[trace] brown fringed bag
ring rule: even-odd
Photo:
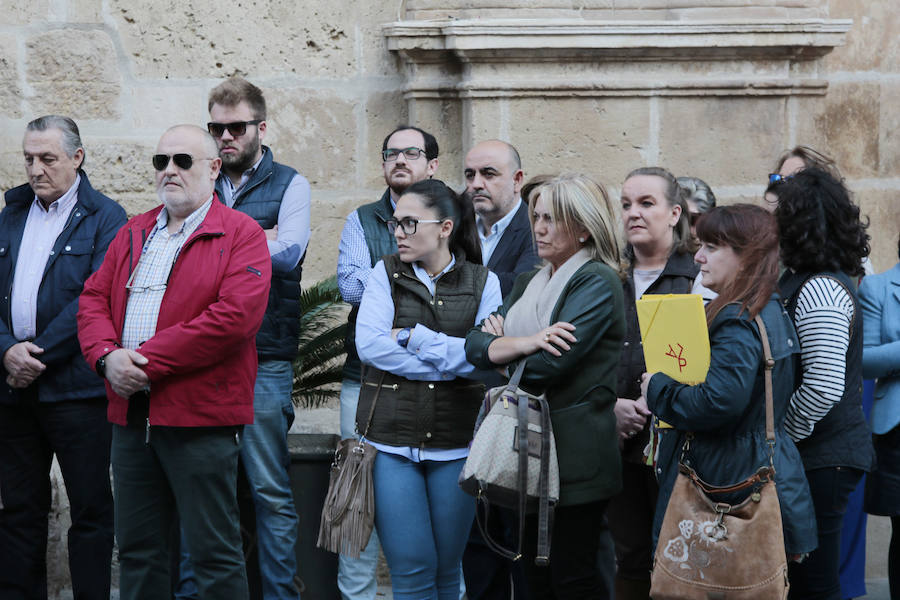
[[[322,509],[317,547],[357,559],[367,545],[374,527],[374,503],[373,468],[377,451],[375,447],[358,438],[342,439],[338,444],[331,467],[329,486]],[[369,413],[363,438],[367,435],[384,376],[383,371]]]
[[[684,456],[689,451],[692,435],[688,434],[683,446],[678,475],[666,509],[658,540],[651,580],[651,597],[655,600],[785,600],[788,592],[787,566],[779,501],[775,489],[773,457],[775,444],[772,381],[773,361],[765,326],[758,315],[756,320],[762,339],[765,361],[766,419],[766,435],[769,448],[769,465],[761,467],[754,475],[732,486],[712,486],[703,482],[694,470],[684,464]],[[731,493],[752,488],[751,496],[736,506],[714,501],[708,495]]]

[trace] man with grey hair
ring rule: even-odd
[[[253,385],[257,370],[255,339],[266,309],[272,266],[263,229],[251,218],[218,202],[214,188],[221,164],[215,141],[203,128],[183,124],[165,131],[152,158],[158,197],[163,205],[130,220],[113,240],[101,268],[86,282],[78,311],[79,339],[86,360],[107,380],[108,416],[113,425],[112,456],[122,600],[171,599],[171,559],[167,535],[180,515],[184,538],[192,557],[201,599],[248,598],[248,588],[240,537],[236,491],[238,457],[243,426],[253,422]]]
[[[0,515],[0,598],[47,598],[46,563],[48,516],[51,504],[50,467],[55,454],[61,470],[71,510],[72,524],[68,531],[69,568],[76,598],[109,599],[111,557],[113,545],[113,507],[109,476],[111,430],[106,418],[106,399],[103,381],[83,362],[75,330],[78,296],[86,279],[100,266],[108,245],[127,218],[124,210],[115,202],[93,189],[83,168],[85,153],[76,123],[68,117],[48,115],[29,122],[22,142],[28,182],[5,193],[6,206],[0,213],[0,326],[0,373],[6,384],[0,388],[0,484],[4,503]]]

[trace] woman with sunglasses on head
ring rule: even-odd
[[[528,581],[528,598],[586,600],[607,598],[599,577],[597,559],[605,509],[609,498],[621,488],[621,477],[615,431],[615,371],[624,329],[619,257],[612,206],[604,188],[584,175],[563,174],[537,186],[528,197],[532,227],[538,255],[545,263],[539,270],[520,275],[499,310],[467,334],[466,353],[471,362],[481,368],[507,367],[510,373],[522,359],[525,363],[520,386],[535,394],[545,393],[557,449],[561,496],[553,516],[549,566],[536,566],[535,557],[538,534],[538,515],[526,516],[523,563]]]
[[[373,269],[361,301],[356,327],[356,347],[365,366],[356,419],[358,432],[379,450],[374,463],[375,524],[391,573],[394,598],[401,600],[458,600],[460,563],[474,515],[475,501],[459,488],[457,480],[467,455],[475,421],[484,393],[483,384],[467,378],[475,368],[465,360],[464,334],[501,304],[500,280],[481,265],[480,248],[472,206],[439,180],[427,179],[411,185],[401,194],[388,226],[397,241],[398,253],[384,257]]]
[[[715,208],[699,219],[696,231],[701,245],[694,258],[700,265],[704,285],[719,295],[706,306],[711,356],[706,381],[697,385],[682,384],[662,373],[644,375],[641,389],[651,411],[674,428],[675,435],[663,435],[658,456],[660,490],[654,525],[654,539],[658,536],[678,471],[687,432],[693,435],[685,460],[707,484],[727,487],[748,477],[769,463],[769,449],[766,437],[766,396],[762,339],[755,317],[759,315],[764,323],[775,364],[772,371],[775,444],[772,459],[776,474],[776,487],[781,509],[787,555],[800,555],[813,551],[816,545],[816,523],[800,455],[783,426],[792,391],[799,345],[790,320],[783,310],[776,292],[778,272],[778,237],[774,218],[762,208],[747,204]],[[735,504],[744,501],[752,489],[712,499]],[[657,544],[667,544],[670,540],[658,540]]]
[[[624,284],[626,331],[618,373],[616,413],[618,438],[622,446],[624,490],[610,501],[609,524],[615,542],[617,559],[616,600],[647,600],[649,593],[652,558],[652,530],[658,487],[653,468],[647,465],[644,451],[651,438],[651,414],[640,391],[640,376],[646,370],[635,301],[647,294],[669,294],[708,293],[699,282],[699,268],[692,259],[696,244],[691,233],[688,210],[682,189],[669,171],[658,167],[646,167],[631,171],[623,184],[621,194],[622,217],[627,244],[624,253],[628,264]]]
[[[861,314],[854,279],[863,273],[861,261],[869,252],[867,226],[860,222],[860,209],[852,202],[845,186],[828,172],[815,168],[806,168],[778,186],[778,203],[775,215],[779,229],[782,259],[785,270],[779,282],[779,290],[800,339],[802,361],[797,388],[791,398],[785,424],[786,431],[796,442],[801,454],[815,507],[818,527],[818,547],[805,562],[790,566],[791,598],[840,599],[839,564],[842,521],[848,498],[865,471],[872,469],[874,458],[871,436],[861,407],[863,339]]]

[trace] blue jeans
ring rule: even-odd
[[[290,461],[287,446],[287,434],[294,419],[294,411],[290,396],[292,387],[293,371],[290,361],[260,361],[254,391],[254,423],[245,427],[239,456],[247,475],[255,507],[259,563],[263,597],[267,600],[300,597],[293,582],[297,569],[295,552],[298,519],[295,508],[288,473]],[[191,581],[192,575],[189,555],[182,554],[181,577],[177,598],[193,598],[197,595]]]
[[[49,476],[54,453],[59,463],[71,508],[72,523],[67,534],[70,570],[74,594],[78,598],[109,599],[113,537],[113,502],[109,473],[111,427],[106,417],[106,397],[94,399],[48,403],[41,403],[32,398],[13,405],[0,405],[0,493],[5,507],[0,512],[0,599],[47,598],[46,561],[48,516],[51,505],[51,486]]]
[[[390,568],[394,598],[398,600],[458,600],[460,589],[460,563],[474,516],[475,500],[460,490],[457,479],[466,460],[413,462],[400,456],[379,452],[374,464],[375,522],[381,543]]]
[[[377,592],[376,572],[380,546],[377,535],[374,530],[368,544],[358,558],[354,559],[344,555],[339,555],[339,563],[337,583],[343,600],[374,600]],[[341,384],[340,407],[340,433],[342,439],[355,436],[355,419],[361,384],[357,381],[344,379]]]

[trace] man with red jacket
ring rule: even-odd
[[[221,163],[214,139],[201,128],[183,124],[169,129],[160,140],[153,161],[157,190],[162,206],[129,220],[111,244],[101,268],[85,283],[78,312],[79,340],[86,359],[106,381],[109,419],[113,424],[112,455],[116,509],[115,524],[121,570],[121,599],[143,600],[170,597],[170,564],[168,535],[178,514],[192,557],[201,598],[246,598],[248,594],[235,493],[241,426],[253,422],[253,387],[258,364],[254,339],[266,308],[272,267],[264,232],[255,221],[215,200],[214,187]]]

